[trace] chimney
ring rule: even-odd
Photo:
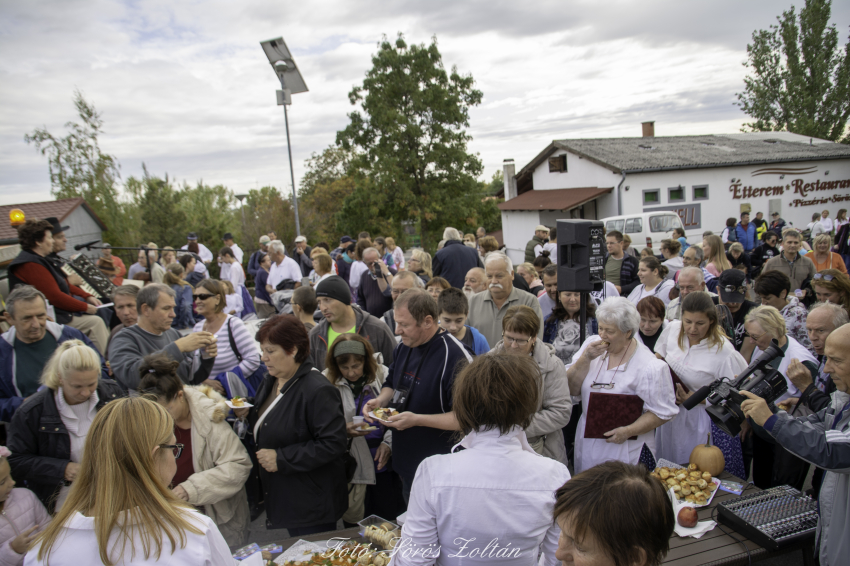
[[[517,196],[517,186],[515,174],[515,164],[513,159],[510,158],[503,161],[504,192],[504,197],[506,201]]]
[[[648,121],[646,122],[642,122],[642,137],[654,137],[655,135],[654,125],[655,121]]]

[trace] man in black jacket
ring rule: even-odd
[[[483,266],[478,252],[473,248],[466,246],[463,242],[459,230],[448,226],[444,231],[443,236],[445,242],[444,247],[435,254],[432,264],[433,277],[442,277],[448,281],[451,286],[459,289],[463,289],[465,276],[470,269]]]
[[[772,231],[765,231],[762,236],[762,244],[754,249],[750,256],[752,268],[751,279],[755,279],[760,274],[763,267],[766,262],[774,257],[778,256],[780,252],[776,246],[779,237]]]

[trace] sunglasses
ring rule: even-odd
[[[832,275],[828,274],[816,273],[813,277],[814,280],[821,280],[821,279],[828,282],[836,278]]]
[[[717,287],[725,292],[732,293],[737,293],[746,294],[746,288],[743,286],[726,285],[728,286]]]
[[[197,294],[193,295],[193,299],[196,300],[206,300],[210,298],[216,297],[218,295],[212,294],[200,293],[202,294]]]

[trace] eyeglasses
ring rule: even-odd
[[[503,340],[506,345],[517,345],[523,347],[527,345],[531,339],[517,339],[505,336],[506,335],[502,334]]]
[[[181,455],[184,447],[184,445],[182,444],[169,445],[163,444],[159,446],[162,448],[167,448],[171,449],[174,455],[175,459],[179,459]]]
[[[746,336],[750,338],[754,341],[758,342],[761,338],[767,334],[766,332],[761,334],[761,335],[756,336],[748,332],[745,332]]]
[[[615,382],[607,383],[596,383],[595,381],[589,386],[593,389],[613,389],[615,384],[613,383]]]
[[[193,299],[196,300],[206,300],[208,299],[217,296],[214,294],[210,294],[203,293],[199,294],[193,295]]]
[[[821,280],[821,279],[828,282],[836,278],[833,275],[820,273],[816,273],[813,277],[814,280]]]

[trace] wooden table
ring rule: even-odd
[[[673,566],[746,565],[748,561],[747,553],[742,544],[723,532],[722,527],[739,539],[744,541],[749,549],[752,563],[793,552],[802,553],[803,565],[813,565],[814,540],[795,544],[778,551],[768,551],[729,527],[720,523],[715,516],[718,526],[698,539],[689,537],[682,538],[675,534],[670,538],[670,550],[663,564]],[[313,542],[342,537],[360,542],[359,527],[341,530],[300,537],[289,538],[278,543],[285,550],[301,539]],[[719,503],[739,496],[719,490],[711,505],[698,509],[699,521],[710,519],[714,508]],[[745,482],[725,472],[718,478],[743,483]],[[759,491],[757,487],[749,485],[743,494],[749,494]]]

